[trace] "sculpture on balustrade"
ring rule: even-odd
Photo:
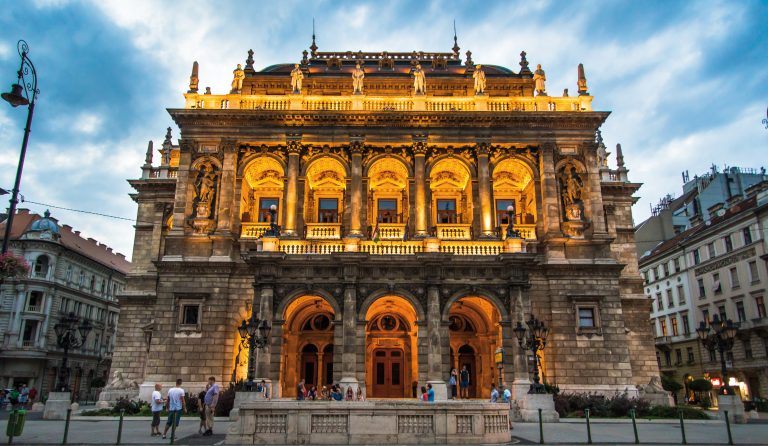
[[[190,78],[189,88],[188,93],[197,93],[198,91],[199,80],[198,71],[199,66],[197,61],[194,61]]]
[[[365,76],[364,71],[361,67],[359,61],[352,73],[353,93],[358,95],[363,93],[363,80]]]
[[[237,68],[233,72],[233,77],[231,93],[235,94],[237,93],[241,93],[243,84],[243,81],[245,77],[245,73],[241,66],[241,64],[237,64]]]
[[[545,84],[546,80],[546,75],[540,64],[538,64],[537,68],[534,72],[533,78],[535,85],[535,90],[537,95],[542,96],[546,96]]]
[[[299,64],[295,64],[294,69],[290,72],[291,78],[291,86],[293,94],[300,94],[302,87],[302,81],[304,76],[299,66]]]
[[[597,150],[596,152],[598,161],[598,168],[603,169],[608,168],[607,160],[610,153],[608,152],[603,140],[600,129],[596,131]]]
[[[561,193],[561,198],[565,212],[565,217],[566,221],[583,221],[583,211],[582,192],[584,187],[584,183],[574,164],[570,162],[564,165],[560,170],[558,177],[560,183]]]
[[[486,76],[483,70],[481,65],[477,65],[474,73],[473,74],[475,95],[484,95],[486,87]]]
[[[422,69],[420,64],[417,63],[413,71],[414,81],[414,93],[417,95],[425,95],[426,85],[425,75]]]

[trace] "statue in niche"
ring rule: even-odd
[[[299,64],[295,64],[294,69],[290,72],[291,78],[291,86],[293,94],[300,94],[302,87],[303,74],[299,66]]]
[[[562,201],[565,212],[566,221],[579,221],[583,220],[583,211],[582,192],[584,187],[584,183],[574,164],[568,162],[561,170],[558,179],[560,184]]]
[[[233,72],[233,77],[231,93],[239,93],[242,91],[243,81],[245,77],[245,73],[241,66],[241,64],[237,64],[237,68]]]
[[[358,95],[363,93],[363,80],[365,76],[364,71],[361,67],[360,63],[358,62],[355,68],[352,72],[353,93]]]
[[[213,166],[209,163],[204,163],[201,167],[195,184],[195,188],[197,205],[197,218],[208,219],[211,215],[212,203],[215,195],[217,175]]]
[[[424,95],[426,86],[425,75],[422,69],[420,64],[417,63],[415,67],[413,72],[414,80],[414,91],[416,95]]]
[[[482,70],[482,65],[477,65],[474,73],[473,74],[475,95],[484,95],[486,87],[486,76],[483,69]]]
[[[533,76],[533,78],[535,85],[535,90],[537,95],[542,96],[546,96],[545,85],[546,79],[546,75],[540,64],[538,64]]]

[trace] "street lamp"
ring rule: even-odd
[[[253,358],[254,348],[262,349],[268,344],[271,327],[266,320],[260,320],[252,315],[249,319],[243,320],[238,328],[238,331],[241,337],[248,346],[249,355],[248,359],[247,384],[251,390],[254,377],[253,362]]]
[[[715,314],[710,322],[708,327],[706,321],[701,321],[699,327],[695,330],[706,349],[711,350],[715,349],[719,350],[721,362],[722,385],[720,391],[724,395],[733,395],[734,393],[729,384],[726,366],[725,354],[733,348],[734,339],[738,331],[738,325],[729,319],[720,319],[718,314]]]
[[[1,97],[15,108],[24,105],[28,105],[28,112],[21,150],[13,189],[11,194],[9,210],[2,247],[2,254],[7,252],[10,238],[14,215],[15,214],[24,162],[27,148],[36,98],[39,91],[37,87],[37,76],[35,68],[28,56],[29,50],[28,45],[23,39],[16,44],[21,60],[20,68],[17,73],[19,79],[11,87],[11,91],[7,93],[2,93]]]
[[[543,350],[546,345],[546,339],[549,332],[549,328],[545,326],[544,322],[537,319],[531,314],[529,319],[526,323],[527,329],[519,321],[513,330],[518,340],[519,345],[524,351],[529,350],[534,356],[534,378],[528,392],[530,394],[541,394],[546,393],[544,385],[540,383],[538,351]]]
[[[514,229],[514,219],[515,215],[514,210],[514,206],[510,204],[507,206],[507,210],[509,223],[507,227],[506,236],[508,238],[520,238],[520,232]]]
[[[64,353],[61,367],[59,371],[57,390],[64,392],[68,391],[68,373],[67,366],[69,350],[77,348],[83,345],[93,327],[89,320],[85,319],[78,325],[81,319],[72,312],[62,318],[54,327],[57,338],[57,342],[58,346],[64,349]]]
[[[269,228],[264,232],[263,236],[272,237],[279,237],[280,233],[280,229],[276,222],[277,206],[273,204],[269,208],[270,221]]]

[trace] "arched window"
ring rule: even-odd
[[[34,266],[34,277],[41,278],[46,278],[48,273],[49,265],[49,259],[47,255],[41,255],[37,257]]]

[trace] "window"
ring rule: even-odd
[[[90,291],[93,292],[95,288],[95,276],[92,275],[90,281]]]
[[[105,293],[106,287],[106,281],[104,280],[100,280],[101,284],[100,291],[102,295]]]
[[[48,273],[49,267],[49,257],[45,255],[41,255],[37,257],[35,262],[33,271],[34,277],[39,278],[46,278]]]
[[[709,259],[715,258],[716,254],[715,244],[716,243],[712,242],[707,245]]]
[[[761,319],[766,317],[766,310],[763,296],[757,296],[754,298],[757,312],[757,317]]]
[[[666,351],[664,352],[665,356],[665,360],[666,366],[671,366],[671,353],[670,351]]]
[[[728,235],[724,237],[724,243],[726,252],[730,252],[733,251],[733,243],[732,239],[731,234],[728,234]]]
[[[700,253],[698,248],[693,251],[693,257],[694,265],[698,265],[700,262]]]
[[[748,265],[749,265],[750,281],[753,284],[759,281],[759,276],[756,261],[750,261]]]
[[[750,227],[746,227],[742,229],[742,232],[745,246],[746,245],[753,243],[752,242],[751,228]]]
[[[687,347],[686,350],[687,356],[687,360],[689,364],[693,364],[695,361],[694,352],[692,347]]]
[[[709,314],[709,310],[707,309],[702,309],[702,320],[708,323],[709,323],[710,319]]]
[[[26,311],[31,312],[41,312],[41,306],[43,298],[43,293],[39,291],[31,291],[27,298],[27,302]]]
[[[80,316],[80,312],[82,305],[82,303],[77,301],[75,301],[73,305],[73,307],[72,312],[76,314],[74,315]]]
[[[659,265],[657,271],[657,275],[659,279],[663,278],[664,277],[663,273],[663,269],[662,269],[661,265]]]
[[[716,351],[714,348],[708,350],[709,354],[709,358],[710,362],[712,362],[716,361],[717,358]]]
[[[338,199],[334,198],[320,198],[319,200],[318,219],[320,223],[338,223]]]
[[[24,326],[22,338],[23,346],[28,347],[34,346],[36,339],[37,335],[38,321],[28,319],[24,321]]]
[[[192,298],[186,297],[178,299],[178,321],[177,332],[187,333],[192,332],[200,333],[202,328],[203,298]],[[114,313],[110,313],[111,317]]]
[[[735,303],[735,304],[737,312],[738,320],[740,322],[746,321],[746,316],[745,309],[743,301],[739,301]]]
[[[279,198],[267,198],[263,197],[259,199],[258,222],[270,222],[270,209],[273,204],[276,208],[276,210],[279,210]],[[276,214],[276,220],[278,215]]]
[[[663,268],[664,277],[669,276],[669,265],[666,261],[662,266]]]
[[[653,268],[649,270],[650,276],[650,281],[652,282],[656,280],[656,270],[657,269]]]
[[[671,321],[672,335],[676,337],[679,333],[678,325],[678,321],[677,316],[673,315],[670,320]]]
[[[734,289],[739,288],[740,286],[737,267],[731,267],[729,271],[731,284],[731,288]]]
[[[676,305],[674,305],[673,293],[671,289],[667,289],[666,291],[667,305],[668,308],[672,308]]]
[[[437,202],[437,219],[439,224],[452,224],[457,223],[456,200],[454,199],[438,199]]]
[[[706,291],[703,278],[698,278],[697,281],[699,295],[699,299],[703,299],[706,298]]]
[[[688,334],[690,334],[690,328],[689,317],[687,313],[681,315],[683,329],[683,333],[687,335]]]
[[[377,205],[377,214],[378,222],[383,223],[398,223],[397,203],[397,199],[379,199]]]
[[[80,287],[84,286],[85,284],[85,272],[81,270],[79,276],[79,281],[78,283]]]
[[[680,259],[679,257],[674,259],[673,264],[674,268],[674,272],[676,273],[680,272],[681,268]]]
[[[496,221],[498,226],[507,225],[509,224],[509,216],[507,210],[508,206],[513,206],[514,210],[514,217],[517,223],[518,219],[517,218],[517,212],[515,204],[515,200],[511,199],[496,199]]]
[[[662,297],[661,293],[657,293],[656,296],[657,305],[657,309],[660,311],[664,309],[663,300],[662,302]]]
[[[657,350],[656,354],[656,358],[658,367],[661,367],[661,358],[659,353]]]
[[[678,301],[679,305],[683,305],[686,303],[686,299],[685,295],[684,286],[680,285],[677,288]]]
[[[664,318],[662,318],[659,320],[660,324],[661,336],[667,336],[667,328],[666,319]]]
[[[645,284],[649,284],[649,278],[648,271],[644,271],[643,274],[644,279],[645,283]]]
[[[682,353],[681,349],[677,349],[675,350],[676,356],[676,365],[682,365],[683,360],[682,359]]]
[[[722,292],[722,286],[720,282],[720,280],[719,273],[713,273],[712,277],[713,283],[713,290],[715,294],[721,294]]]
[[[65,278],[67,283],[70,283],[72,279],[72,274],[73,268],[71,264],[68,264],[66,269]]]
[[[578,314],[579,316],[579,327],[583,327],[590,328],[595,327],[595,319],[594,308],[579,308]]]
[[[181,325],[197,325],[199,321],[199,306],[195,305],[185,305],[182,309],[182,316]]]
[[[724,304],[720,304],[717,308],[718,308],[718,313],[720,320],[725,321],[727,318],[726,308]]]
[[[746,339],[742,341],[743,347],[745,354],[745,358],[747,359],[751,359],[753,358],[753,354],[751,346],[751,342],[750,339]]]

